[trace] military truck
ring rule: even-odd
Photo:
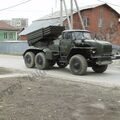
[[[23,55],[25,63],[25,64],[28,68],[32,68],[35,67],[41,70],[49,69],[53,67],[53,65],[57,63],[57,65],[61,68],[65,68],[69,63],[69,67],[72,73],[76,75],[84,75],[86,72],[88,67],[92,68],[94,72],[98,73],[102,73],[106,71],[108,66],[108,65],[112,63],[112,46],[109,42],[96,40],[97,39],[92,39],[91,36],[90,32],[86,30],[64,30],[64,27],[58,26],[48,26],[50,27],[40,29],[29,34],[28,35],[28,43],[31,47],[25,51]]]

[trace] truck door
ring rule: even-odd
[[[72,32],[64,32],[62,36],[62,39],[60,41],[60,52],[61,56],[67,56],[69,53],[73,44],[72,43]]]

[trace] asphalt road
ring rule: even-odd
[[[26,67],[23,60],[22,56],[3,55],[0,55],[0,67],[10,68],[15,69],[22,71],[24,71],[22,72],[28,74],[28,72],[34,72],[33,77],[35,77],[35,73],[37,73],[43,76],[48,76],[53,77],[57,79],[58,78],[62,80],[67,80],[79,82],[85,83],[98,85],[108,87],[119,87],[120,85],[120,64],[116,65],[113,65],[113,64],[109,66],[108,70],[106,72],[102,74],[98,74],[93,72],[92,69],[88,68],[87,74],[83,76],[80,76],[72,75],[70,71],[69,72],[69,67],[65,68],[66,69],[61,69],[56,66],[54,66],[54,68],[50,70],[43,71],[39,71],[39,73],[37,69],[30,69],[26,68]]]

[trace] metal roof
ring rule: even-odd
[[[90,32],[88,30],[76,29],[72,30],[65,30],[62,32]]]

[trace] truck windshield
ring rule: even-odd
[[[78,40],[85,39],[89,39],[90,41],[91,37],[91,36],[89,32],[86,32],[82,31],[84,32],[78,31],[77,32],[73,32],[73,35],[72,33],[73,40]]]

